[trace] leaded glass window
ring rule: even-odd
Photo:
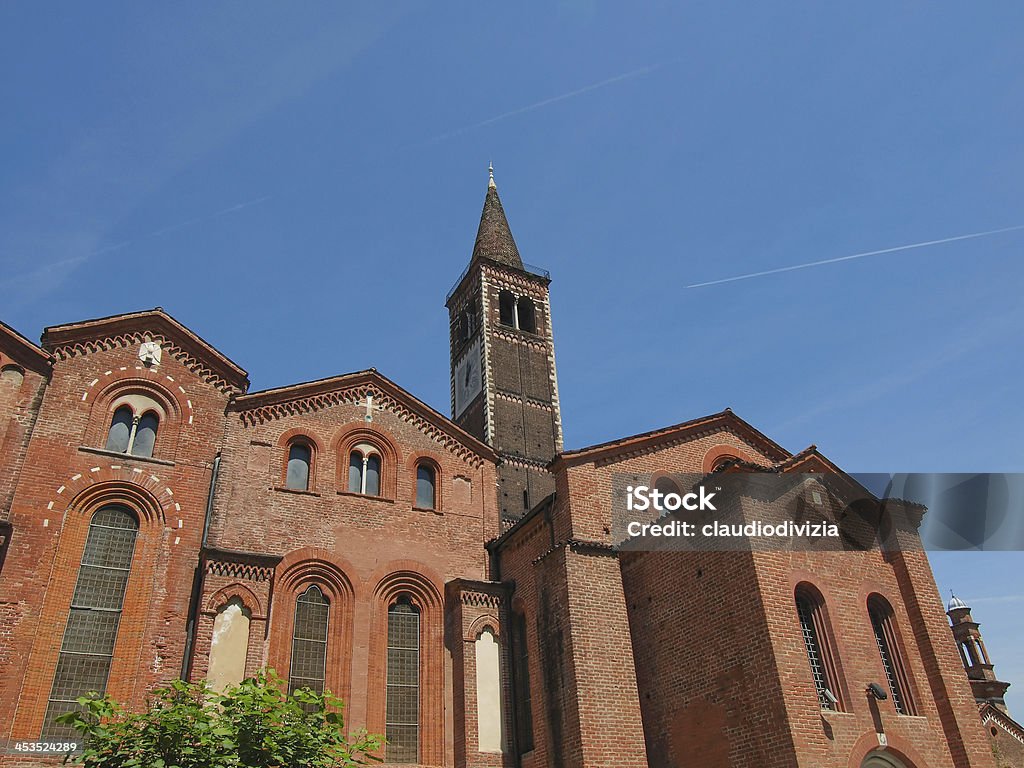
[[[436,474],[434,468],[428,464],[422,463],[417,466],[416,503],[417,507],[423,509],[434,509],[436,504],[435,485],[436,487]]]
[[[418,609],[408,597],[402,597],[390,606],[388,612],[388,627],[386,712],[387,762],[402,763],[416,763],[419,759],[419,676],[420,652],[420,617]]]
[[[109,506],[96,511],[91,520],[45,715],[42,736],[48,739],[72,737],[75,731],[54,722],[57,715],[76,709],[76,699],[92,691],[105,693],[135,547],[138,525],[136,518],[124,507]]]
[[[521,613],[513,613],[512,627],[513,633],[512,642],[515,706],[517,749],[521,755],[534,749],[533,737],[532,706],[529,673],[529,657],[527,641],[527,631],[525,615]]]
[[[834,693],[830,689],[830,683],[824,655],[819,623],[816,619],[819,609],[816,601],[809,595],[805,593],[798,593],[796,597],[796,603],[802,635],[816,692],[822,709],[831,710],[836,708]]]
[[[328,625],[330,602],[318,586],[312,585],[298,597],[295,608],[289,680],[289,687],[292,691],[302,688],[307,688],[319,693],[323,693],[326,674],[326,656],[328,637]]]
[[[897,713],[905,715],[914,714],[913,705],[909,698],[909,690],[905,684],[906,672],[897,646],[894,628],[892,611],[889,605],[876,597],[869,602],[869,614],[875,639],[879,652],[892,700]]]

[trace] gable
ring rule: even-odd
[[[553,469],[592,462],[603,464],[613,463],[663,450],[672,446],[696,440],[703,436],[723,431],[732,434],[775,463],[789,459],[791,454],[729,409],[724,411],[657,430],[630,436],[584,448],[561,453],[548,465]]]
[[[0,354],[26,369],[34,371],[44,376],[48,376],[52,363],[51,356],[5,323],[0,322]]]
[[[385,410],[417,428],[422,433],[462,458],[472,459],[474,464],[480,461],[496,461],[497,457],[491,448],[375,370],[369,370],[247,394],[235,398],[229,407],[229,412],[237,412],[243,423],[249,426],[266,423],[304,413],[311,413],[339,405],[352,405],[365,407],[371,419],[374,411]]]
[[[153,310],[118,315],[75,323],[48,327],[43,332],[42,347],[58,360],[98,351],[138,345],[146,341],[158,341],[164,354],[170,355],[198,376],[222,391],[230,393],[245,392],[249,385],[246,371],[232,361],[203,339],[158,307]]]

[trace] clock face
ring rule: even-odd
[[[455,375],[455,417],[459,416],[474,399],[481,390],[482,382],[479,340],[470,347],[470,348],[456,366]]]

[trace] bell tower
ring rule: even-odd
[[[1003,712],[1007,711],[1004,696],[1009,684],[998,680],[994,672],[994,666],[989,657],[981,635],[978,623],[973,620],[970,607],[961,599],[953,595],[947,607],[947,614],[950,618],[952,631],[975,698],[979,704],[990,703]]]
[[[498,195],[492,168],[471,260],[445,301],[450,319],[451,394],[453,420],[462,428],[492,446],[499,456],[497,495],[504,530],[554,491],[554,482],[545,465],[563,448],[549,297],[549,272],[523,264]]]

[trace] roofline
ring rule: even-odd
[[[792,455],[782,447],[733,412],[729,407],[717,413],[642,433],[570,451],[564,451],[556,456],[548,465],[549,469],[554,469],[560,466],[572,466],[612,456],[623,452],[654,445],[667,436],[689,432],[702,427],[733,425],[738,427],[764,449],[768,455],[778,461],[789,459]]]
[[[6,336],[16,342],[18,348],[11,356],[24,366],[48,376],[54,358],[47,352],[35,344],[7,323],[0,321],[0,327],[6,332]]]
[[[408,405],[417,415],[443,429],[477,454],[496,463],[499,458],[496,452],[488,445],[464,430],[447,417],[435,410],[374,368],[273,388],[241,395],[234,398],[228,407],[229,411],[238,412],[286,402],[315,394],[324,393],[365,383],[374,383]]]
[[[51,352],[58,347],[95,338],[95,330],[102,328],[121,325],[128,325],[139,319],[153,319],[166,324],[171,331],[181,334],[194,345],[200,348],[204,354],[204,362],[212,363],[216,373],[226,381],[244,391],[250,386],[246,370],[222,353],[210,343],[158,306],[157,308],[119,314],[46,327],[42,335],[42,348]]]

